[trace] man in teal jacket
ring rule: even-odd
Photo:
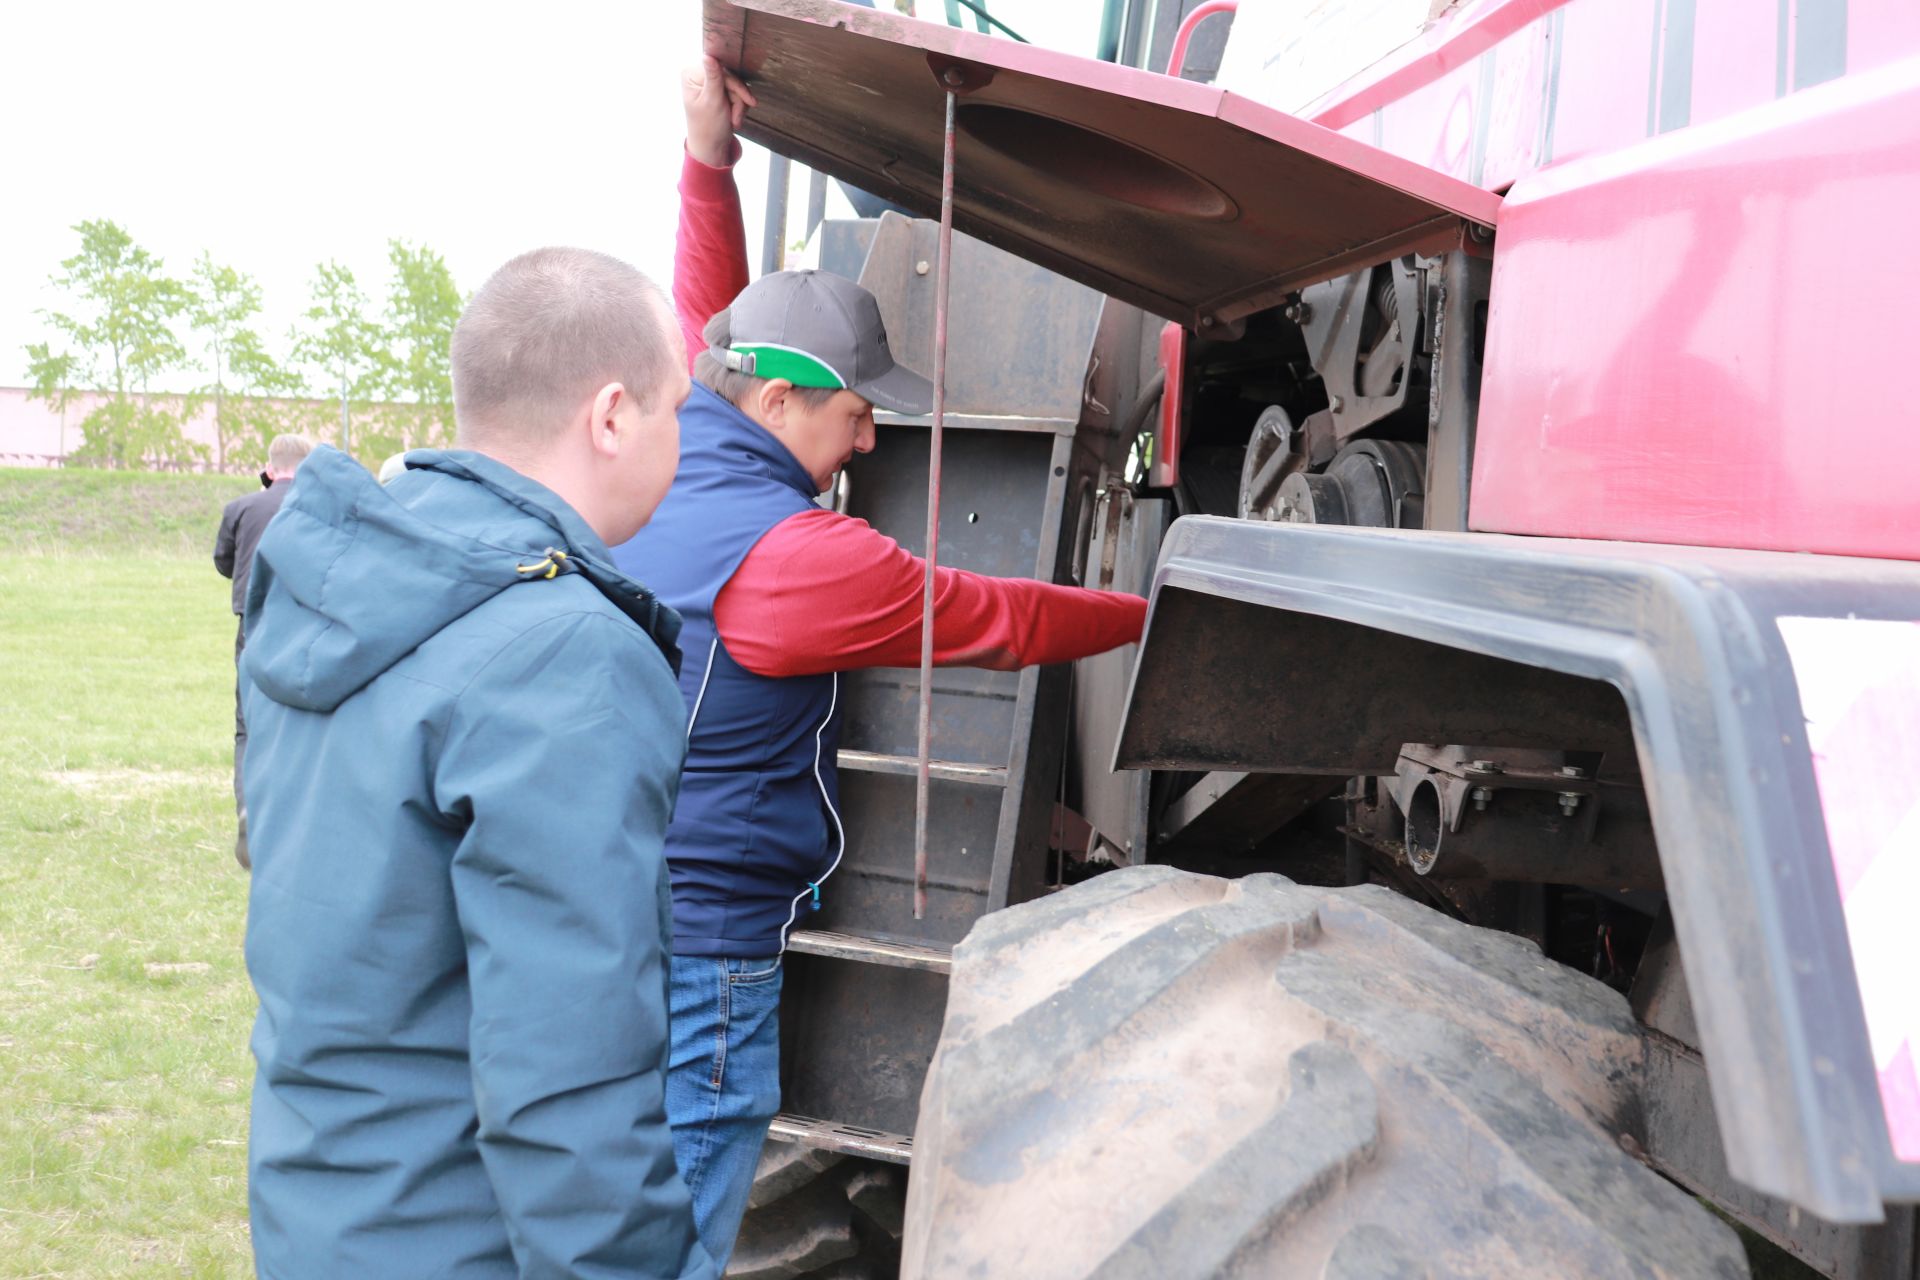
[[[684,753],[685,711],[675,682],[677,615],[612,567],[606,546],[630,538],[662,497],[678,463],[676,413],[689,387],[678,329],[658,289],[627,265],[579,250],[540,250],[504,266],[468,304],[452,343],[458,450],[409,454],[407,472],[386,487],[338,451],[319,449],[259,547],[248,599],[243,677],[251,737],[244,778],[254,862],[245,956],[260,1000],[249,1163],[253,1242],[260,1275],[278,1278],[712,1277],[675,1159],[664,1107],[670,903],[661,845]]]

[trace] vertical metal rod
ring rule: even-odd
[[[762,274],[770,274],[784,269],[785,244],[787,229],[790,180],[790,159],[773,152],[769,157],[766,209],[762,240],[761,267]]]
[[[827,198],[827,177],[822,171],[812,170],[809,178],[806,223],[806,232],[809,242],[817,234],[825,217]]]
[[[927,520],[920,669],[915,817],[914,888],[914,919],[924,919],[927,900],[931,713],[936,579],[942,474],[942,453],[944,425],[955,154],[956,95],[950,90],[946,93],[941,208],[935,291],[933,402],[928,479]]]
[[[1144,67],[1146,63],[1145,51],[1141,47],[1151,39],[1145,29],[1150,0],[1128,0],[1124,12],[1119,62],[1124,65],[1135,67]],[[1153,4],[1157,11],[1157,0]]]

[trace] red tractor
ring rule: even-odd
[[[877,671],[852,681],[841,783],[848,845],[827,910],[794,937],[784,1030],[786,1095],[733,1274],[969,1276],[1742,1276],[1750,1270],[1913,1280],[1920,1261],[1920,400],[1896,359],[1920,268],[1903,247],[1920,226],[1920,11],[1908,0],[1390,0],[1342,5],[1250,0],[1199,29],[1217,84],[1159,74],[1181,18],[1230,4],[1113,5],[1114,62],[1080,58],[834,0],[706,0],[706,46],[756,89],[746,135],[893,208],[816,231],[818,260],[875,291],[904,359],[928,369],[936,329],[948,331],[939,526],[943,562],[1152,594],[1142,646],[1064,671],[935,673],[921,912],[914,909],[914,676]],[[922,549],[932,421],[894,419],[849,471],[841,505]],[[954,247],[943,263],[938,215],[946,177]]]

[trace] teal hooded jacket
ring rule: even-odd
[[[245,948],[258,1002],[249,1161],[252,1235],[259,1275],[277,1278],[712,1277],[695,1233],[688,1192],[676,1169],[664,1101],[670,901],[662,844],[683,760],[686,716],[676,683],[678,616],[613,568],[601,539],[554,493],[483,454],[419,451],[388,489],[337,450],[319,449],[303,464],[299,484],[261,540],[249,589],[242,670],[249,743],[243,773],[254,861]]]

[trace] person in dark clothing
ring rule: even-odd
[[[238,679],[238,667],[244,645],[244,612],[253,558],[260,538],[291,490],[298,468],[315,446],[305,435],[285,434],[273,438],[268,447],[268,470],[261,474],[265,488],[229,502],[223,510],[213,554],[216,570],[232,581],[231,601],[233,614],[243,622],[236,628],[235,653],[236,670],[234,752],[234,791],[238,822],[234,855],[242,868],[250,868],[246,812],[242,793],[241,770],[247,735]]]

